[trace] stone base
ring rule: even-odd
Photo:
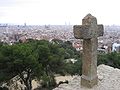
[[[88,88],[92,88],[93,86],[98,84],[98,77],[97,76],[91,80],[85,78],[81,76],[81,86],[88,87]]]

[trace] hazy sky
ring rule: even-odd
[[[86,14],[90,13],[98,19],[98,23],[109,25],[115,24],[120,25],[120,0],[0,0],[0,23],[7,23],[22,24],[25,22],[28,24],[63,24],[64,26],[65,22],[67,24],[81,24],[81,20]]]

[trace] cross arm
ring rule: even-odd
[[[102,24],[99,24],[98,27],[98,36],[103,36],[104,30],[104,28]]]
[[[97,27],[95,28],[93,28],[89,25],[75,25],[73,28],[73,32],[76,39],[90,39],[94,37],[104,36],[103,35],[103,25],[97,25]]]
[[[90,29],[89,31],[90,25],[75,25],[73,28],[74,35],[76,39],[87,39],[91,38],[90,33]]]

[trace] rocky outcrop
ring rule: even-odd
[[[105,65],[101,64],[103,65],[99,65],[97,69],[98,79],[99,77],[98,85],[95,86],[91,89],[86,88],[81,86],[80,80],[81,82],[81,78],[80,76],[68,77],[71,79],[64,79],[69,81],[67,85],[67,83],[63,84],[61,84],[56,88],[52,90],[120,90],[120,70],[116,68],[115,68]],[[14,77],[14,78],[10,80],[8,84],[7,84],[2,85],[6,87],[10,90],[24,90],[25,88],[25,86],[18,76]],[[32,83],[33,89],[31,90],[33,90],[39,86],[39,83],[37,81],[33,80]],[[60,76],[59,79],[57,76],[57,80],[58,78],[60,82],[61,79],[63,81]]]
[[[20,76],[16,76],[13,78],[8,82],[3,84],[1,88],[5,87],[3,88],[8,88],[8,90],[25,90],[25,87],[27,86],[25,86],[23,81],[18,77]],[[38,81],[36,80],[32,80],[32,90],[33,90],[39,87],[40,85]],[[4,90],[5,89],[3,89],[3,90]]]
[[[3,84],[2,87],[5,87],[9,89],[7,90],[25,90],[25,86],[21,79],[20,80],[19,76],[16,76],[13,78],[8,82]]]
[[[98,85],[95,86],[91,89],[87,89],[89,88],[82,87],[80,81],[81,81],[81,77],[80,76],[76,76],[75,78],[68,82],[70,83],[66,84],[63,84],[59,85],[60,86],[52,90],[120,90],[120,70],[116,68],[115,68],[105,65],[101,64],[103,65],[99,65],[97,69],[98,77],[99,78]]]

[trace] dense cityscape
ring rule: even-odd
[[[12,25],[4,24],[0,24],[0,41],[4,43],[10,44],[11,45],[17,42],[22,41],[20,42],[24,42],[28,39],[33,39],[42,40],[42,39],[50,41],[53,39],[58,39],[64,41],[68,41],[72,42],[73,46],[74,47],[78,50],[82,49],[82,40],[78,40],[74,38],[73,31],[73,25],[26,25],[26,23],[23,24],[25,25]],[[120,44],[120,34],[119,29],[120,31],[120,26],[114,25],[110,25],[112,26],[104,26],[104,35],[101,37],[99,37],[99,41],[97,42],[99,42],[98,47],[101,48],[101,47],[105,49],[112,48],[113,44],[115,43]],[[111,50],[107,50],[107,52],[109,51]]]

